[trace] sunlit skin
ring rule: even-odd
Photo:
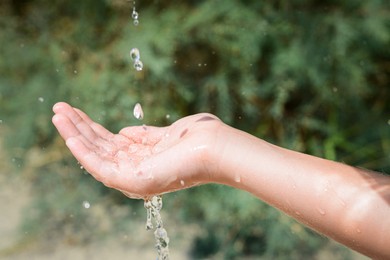
[[[390,177],[361,169],[282,148],[227,125],[212,114],[199,114],[185,117],[166,127],[136,126],[123,128],[118,134],[114,134],[90,119],[85,113],[65,103],[58,103],[52,108],[55,114],[52,120],[71,152],[89,173],[107,186],[121,191],[130,198],[148,198],[154,195],[175,191],[202,184],[217,183],[231,186],[251,193],[260,199],[288,214],[309,227],[359,252],[375,259],[390,259]]]

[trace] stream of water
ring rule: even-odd
[[[146,210],[147,215],[146,224],[146,230],[151,230],[155,227],[154,235],[156,243],[155,245],[158,255],[157,260],[169,260],[169,250],[168,246],[169,242],[169,238],[167,232],[163,226],[163,222],[160,214],[163,204],[161,196],[157,195],[150,198],[144,200],[144,206]],[[132,48],[130,51],[130,57],[134,63],[133,65],[136,71],[141,71],[143,68],[143,64],[140,58],[140,52],[138,48]],[[144,115],[142,107],[140,103],[137,103],[134,108],[133,113],[134,117],[139,120],[143,119]],[[139,15],[136,9],[136,4],[133,0],[133,6],[132,17],[134,25],[137,26],[139,23]]]

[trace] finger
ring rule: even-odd
[[[71,121],[74,126],[79,132],[82,135],[88,140],[92,143],[96,143],[97,139],[99,139],[99,137],[94,131],[88,123],[76,112],[74,108],[69,105],[65,103],[61,102],[54,105],[53,110],[56,114],[61,114],[65,116]]]
[[[78,138],[71,137],[67,139],[66,144],[74,156],[87,171],[97,180],[109,187],[113,187],[117,186],[117,183],[120,183],[119,177],[121,177],[117,165],[113,162],[101,156],[92,149],[87,146]]]
[[[94,131],[94,132],[102,138],[106,139],[107,140],[111,140],[114,136],[115,135],[101,125],[93,121],[89,116],[79,109],[75,108],[74,109],[79,115]]]
[[[61,114],[55,114],[52,118],[52,122],[57,129],[60,134],[64,140],[66,140],[71,137],[75,137],[80,135],[80,133],[79,131],[67,117]]]
[[[86,147],[87,145],[90,149],[94,149],[95,145],[87,140],[79,131],[67,117],[61,114],[57,114],[53,116],[52,121],[54,125],[57,129],[61,136],[65,141],[71,137],[75,137],[79,138],[81,142],[83,142]]]

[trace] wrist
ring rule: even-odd
[[[257,159],[258,161],[259,155],[263,154],[268,143],[247,133],[222,123],[215,135],[215,141],[210,150],[210,161],[215,162],[209,166],[212,178],[212,182],[219,183],[238,188],[243,189],[246,178],[247,179],[248,173],[252,172],[252,166]],[[262,171],[257,166],[255,171],[258,173]]]

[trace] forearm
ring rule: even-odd
[[[224,141],[217,155],[220,161],[219,171],[216,175],[216,180],[221,183],[248,191],[269,204],[276,207],[319,232],[371,257],[380,258],[390,257],[390,178],[374,173],[370,173],[345,165],[281,148],[268,143],[243,132],[228,127],[223,130]]]

